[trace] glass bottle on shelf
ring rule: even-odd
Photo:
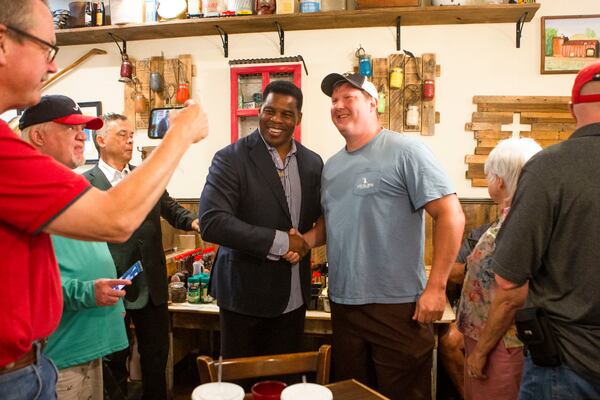
[[[95,11],[95,25],[97,26],[101,26],[105,25],[105,7],[103,1],[98,1],[96,2]]]

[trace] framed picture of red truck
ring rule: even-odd
[[[599,55],[600,45],[600,15],[575,15],[571,16],[547,16],[541,18],[541,74],[557,74],[576,73],[591,62],[600,61]]]

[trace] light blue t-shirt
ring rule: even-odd
[[[429,202],[455,192],[445,172],[430,150],[418,140],[384,129],[366,145],[350,153],[344,148],[327,161],[323,170],[321,200],[326,222],[329,271],[329,295],[334,302],[342,304],[397,303],[407,303],[416,301],[424,288],[426,280],[423,266],[424,244],[424,220],[423,207]]]

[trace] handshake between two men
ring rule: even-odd
[[[320,216],[317,220],[314,225],[309,231],[302,234],[293,228],[288,232],[289,242],[289,251],[281,257],[292,264],[298,263],[312,248],[326,244],[326,233],[325,224],[323,216]]]
[[[307,242],[302,234],[295,229],[291,228],[288,235],[289,239],[289,251],[281,257],[286,260],[292,264],[296,264],[310,252],[311,248]]]

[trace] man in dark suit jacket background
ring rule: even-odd
[[[301,120],[302,93],[294,84],[284,81],[273,81],[264,90],[258,130],[217,152],[213,159],[200,200],[200,222],[203,239],[220,245],[211,275],[210,290],[220,308],[221,353],[225,357],[234,357],[285,353],[299,351],[301,347],[306,307],[310,299],[310,263],[307,245],[299,235],[288,233],[292,227],[300,232],[308,231],[321,214],[320,201],[320,182],[323,163],[321,157],[292,139],[294,130]],[[289,251],[296,251],[303,257],[299,263],[292,265],[281,257]]]
[[[125,304],[128,318],[133,319],[140,357],[142,376],[142,399],[167,399],[165,371],[169,346],[168,285],[166,273],[166,262],[163,250],[160,217],[164,218],[175,228],[187,230],[198,230],[198,221],[189,211],[182,207],[165,191],[158,202],[148,215],[140,227],[135,231],[127,242],[120,244],[108,244],[119,276],[138,260],[142,262],[143,272],[132,280],[132,285],[126,289]],[[129,164],[132,156],[134,131],[131,124],[124,115],[117,114],[108,114],[103,117],[105,126],[95,134],[95,141],[100,155],[99,164],[84,174],[93,186],[106,191],[126,177],[132,168]],[[109,368],[118,382],[122,392],[127,394],[127,371],[125,366],[128,350],[121,353],[115,353],[110,357]]]

